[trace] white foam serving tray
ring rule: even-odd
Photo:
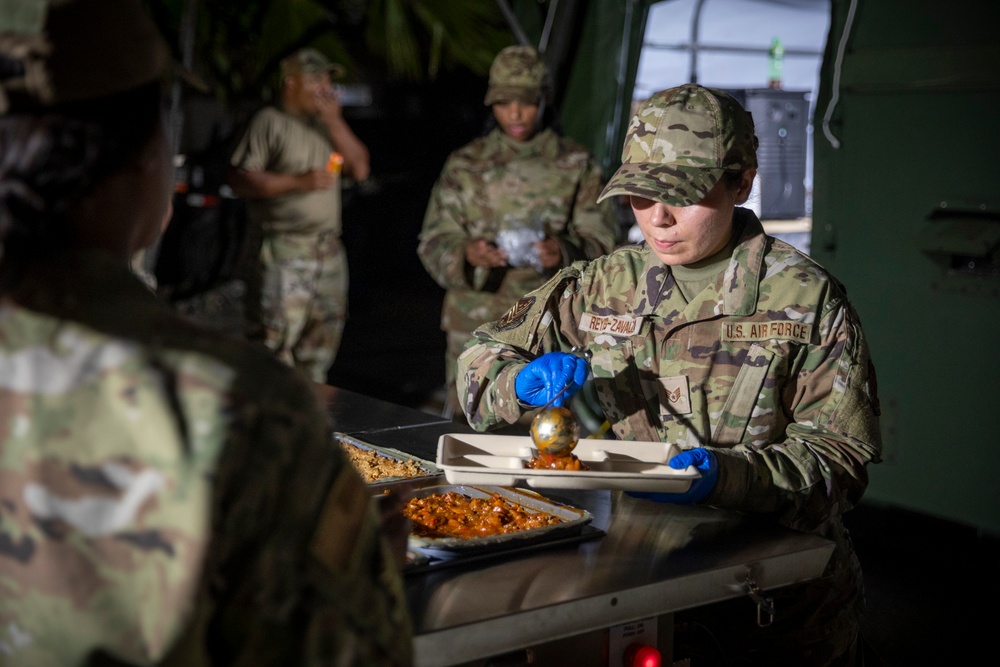
[[[681,450],[675,444],[656,442],[582,439],[572,452],[590,469],[585,471],[542,470],[523,467],[533,454],[534,449],[531,437],[488,434],[443,434],[439,439],[436,462],[450,484],[482,484],[500,486],[524,485],[535,488],[562,489],[613,489],[683,494],[700,474],[692,466],[678,471],[669,467],[666,462]]]

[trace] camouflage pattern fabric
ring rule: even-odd
[[[432,191],[421,234],[417,253],[429,274],[445,291],[441,325],[443,331],[470,334],[479,324],[498,318],[522,295],[542,285],[549,276],[530,267],[490,269],[468,266],[465,254],[466,244],[479,237],[494,242],[501,231],[536,225],[561,244],[564,264],[599,256],[612,250],[616,241],[616,224],[610,206],[594,203],[602,182],[595,162],[582,146],[547,129],[523,144],[508,139],[499,128],[452,153]],[[446,379],[454,386],[453,374]],[[454,364],[451,355],[445,365]]]
[[[261,286],[260,303],[264,342],[283,362],[298,369],[315,382],[326,383],[328,370],[332,365],[340,345],[347,317],[348,286],[349,280],[346,254],[338,237],[330,233],[317,236],[284,234],[265,237],[260,254]]]
[[[863,600],[860,568],[840,517],[860,500],[868,482],[866,464],[881,460],[874,372],[862,328],[839,283],[813,261],[785,243],[767,237],[753,212],[737,207],[734,224],[739,240],[727,268],[714,283],[688,302],[678,291],[672,273],[645,245],[625,247],[595,261],[576,263],[521,300],[498,320],[480,327],[459,361],[458,388],[470,424],[479,431],[515,422],[524,412],[515,395],[514,378],[528,361],[543,353],[580,346],[592,352],[593,385],[616,438],[679,443],[683,448],[711,446],[719,461],[719,481],[705,504],[763,514],[793,529],[818,533],[838,545],[822,579],[803,585],[797,615],[778,614],[789,650],[837,655],[847,650],[856,637]],[[796,664],[823,664],[802,656]]]
[[[18,288],[5,287],[0,296],[0,666],[39,667],[99,664],[410,665],[410,628],[398,564],[378,530],[378,519],[364,483],[330,439],[326,417],[317,404],[311,385],[260,348],[197,328],[157,300],[127,268],[102,255],[60,254],[28,267]]]
[[[751,115],[740,106],[738,102],[724,91],[689,84],[657,93],[642,104],[631,120],[623,147],[622,163],[601,194],[599,201],[614,195],[634,195],[676,206],[688,206],[701,202],[726,171],[740,172],[757,166],[756,155],[757,140]]]
[[[347,257],[339,238],[341,231],[341,199],[339,186],[324,190],[247,200],[249,219],[264,232],[260,261],[260,303],[246,306],[251,318],[249,338],[260,339],[286,363],[301,370],[314,381],[324,383],[338,352],[347,315],[348,279]],[[255,116],[231,157],[231,165],[249,171],[270,171],[280,173],[298,173],[325,166],[335,148],[326,130],[316,121],[267,107]],[[252,289],[249,298],[258,296]]]
[[[545,86],[546,68],[537,50],[528,46],[512,46],[504,49],[495,57],[490,69],[488,87],[484,102],[486,106],[501,102],[517,101],[526,104],[538,104]]]

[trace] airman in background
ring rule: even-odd
[[[281,61],[281,100],[278,106],[266,106],[255,115],[231,156],[230,183],[235,193],[247,200],[250,220],[264,234],[260,254],[260,303],[247,305],[251,317],[251,338],[262,340],[282,361],[299,369],[316,382],[325,383],[339,348],[348,313],[348,269],[346,253],[340,239],[342,227],[341,190],[344,176],[363,182],[370,173],[369,151],[345,121],[331,78],[344,70],[314,49],[306,47]]]
[[[491,108],[496,127],[450,155],[432,192],[421,232],[418,253],[429,275],[446,290],[440,323],[447,336],[446,374],[448,411],[461,417],[461,408],[455,388],[456,361],[476,326],[499,317],[521,297],[544,283],[558,269],[580,259],[593,259],[614,249],[617,237],[617,226],[611,208],[596,201],[603,183],[594,159],[583,146],[558,134],[549,121],[551,110],[545,65],[535,48],[514,45],[499,52],[491,66],[485,104]]]

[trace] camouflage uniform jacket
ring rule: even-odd
[[[101,664],[109,656],[124,664],[386,665],[410,663],[410,629],[399,570],[378,531],[378,521],[363,482],[329,438],[327,421],[309,384],[265,351],[196,327],[173,314],[127,269],[98,254],[62,254],[28,267],[16,286],[0,289],[0,665],[36,666]]]
[[[524,297],[500,319],[483,326],[459,360],[458,390],[471,425],[479,430],[514,422],[527,410],[516,399],[513,379],[527,361],[545,352],[579,346],[592,351],[593,387],[618,439],[673,442],[685,447],[712,447],[720,464],[718,482],[705,504],[771,515],[785,526],[826,536],[838,544],[822,585],[828,585],[827,608],[835,618],[825,631],[849,633],[861,611],[861,574],[840,517],[859,501],[868,483],[866,464],[879,461],[881,448],[873,367],[859,321],[840,284],[815,262],[788,245],[765,235],[759,221],[749,210],[737,208],[736,230],[743,230],[726,271],[688,304],[676,287],[671,273],[645,245],[623,247],[606,257],[569,266],[535,292]]]
[[[548,277],[531,267],[490,269],[472,267],[466,263],[465,248],[469,241],[480,238],[494,242],[501,230],[540,224],[547,235],[560,241],[564,264],[597,257],[614,249],[617,231],[610,206],[595,204],[603,183],[594,161],[583,147],[547,128],[527,142],[510,141],[499,128],[452,153],[432,191],[417,251],[430,276],[447,291],[442,312],[442,330],[470,332],[481,323],[497,318],[521,296],[543,284]]]

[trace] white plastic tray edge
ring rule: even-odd
[[[464,466],[452,465],[447,462],[453,459],[451,448],[461,445],[471,446],[485,454],[508,459],[529,459],[532,446],[531,437],[482,434],[470,434],[452,433],[439,436],[437,455],[437,464],[450,484],[482,484],[502,486],[515,486],[521,483],[533,488],[566,489],[615,489],[672,493],[682,493],[688,489],[692,480],[700,476],[692,466],[682,470],[674,470],[664,465],[679,449],[675,444],[637,441],[581,440],[577,447],[581,459],[587,461],[586,456],[596,450],[640,456],[642,462],[654,464],[656,472],[578,471],[537,470],[528,468],[492,467],[486,465]]]

